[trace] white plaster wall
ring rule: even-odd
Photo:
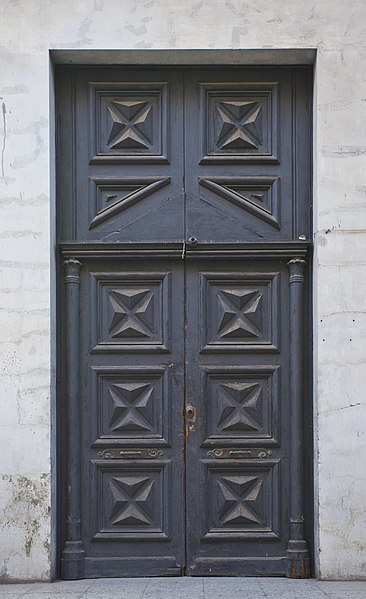
[[[49,48],[72,48],[76,49],[317,48],[314,154],[315,246],[316,257],[314,279],[315,318],[314,337],[316,495],[317,555],[318,574],[327,579],[366,576],[365,478],[366,368],[366,200],[366,3],[362,0],[223,0],[15,0],[2,0],[0,7],[0,401],[0,508],[2,512],[0,539],[0,574],[4,580],[46,579],[50,577],[51,507],[51,398],[54,394],[53,361],[51,350],[53,346],[53,237],[52,134],[49,104],[50,90]]]

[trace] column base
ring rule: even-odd
[[[82,543],[81,541],[66,541],[64,549],[62,553],[61,562],[61,579],[70,580],[85,579],[85,554]]]
[[[286,554],[287,559],[286,570],[286,578],[301,579],[310,578],[310,561],[309,554],[305,540],[299,541],[290,540]]]

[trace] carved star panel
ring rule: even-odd
[[[96,151],[91,160],[97,161],[106,157],[122,161],[134,157],[163,158],[166,162],[166,146],[167,112],[167,90],[165,84],[125,84],[107,85],[95,84],[91,85],[92,101],[92,120],[95,120],[95,125],[92,129],[92,137],[96,134]]]
[[[274,159],[277,152],[276,143],[277,112],[275,108],[277,100],[277,90],[275,85],[259,85],[256,90],[255,85],[247,84],[228,85],[226,89],[214,89],[214,85],[203,86],[202,101],[203,99],[202,114],[205,114],[204,129],[206,134],[204,138],[203,160],[226,157],[226,160],[251,157]]]
[[[107,144],[111,149],[130,150],[142,149],[146,150],[151,146],[153,137],[153,132],[152,113],[153,109],[150,101],[133,100],[127,99],[110,102],[107,107],[109,118],[109,134]]]
[[[109,467],[101,467],[97,469],[97,477],[99,488],[99,499],[98,512],[94,515],[99,521],[96,527],[97,536],[104,538],[123,537],[134,538],[148,538],[149,535],[161,537],[164,533],[165,525],[164,521],[163,500],[166,490],[166,475],[164,466],[159,465],[149,468],[142,466],[125,467],[120,465],[114,465]]]
[[[208,467],[207,479],[207,498],[208,504],[207,531],[210,537],[221,536],[230,533],[238,537],[247,535],[255,532],[260,535],[277,534],[278,488],[278,478],[277,465],[267,464],[259,466],[251,465],[246,462],[240,467]]]
[[[261,336],[262,332],[262,309],[261,305],[263,298],[261,291],[258,289],[250,289],[243,287],[235,288],[223,288],[217,291],[218,309],[218,321],[217,332],[220,338],[257,338]]]
[[[261,121],[262,106],[258,102],[254,102],[242,100],[233,100],[231,101],[217,101],[215,108],[215,118],[217,122],[217,133],[216,146],[221,150],[225,150],[232,149],[236,150],[251,149],[257,149],[262,144]]]
[[[218,426],[223,432],[258,431],[261,427],[259,420],[259,408],[258,403],[260,402],[262,390],[258,383],[238,382],[220,384],[219,395],[219,400],[221,404]]]
[[[145,431],[149,432],[152,429],[151,406],[153,394],[153,387],[151,384],[142,382],[122,382],[111,384],[108,390],[114,405],[112,416],[109,423],[110,430],[114,432],[123,431],[134,433]]]
[[[206,439],[258,439],[258,443],[264,439],[276,442],[278,429],[278,395],[279,373],[278,367],[251,366],[253,367],[231,367],[230,372],[217,368],[211,368],[205,371],[202,377],[204,416],[206,424]]]
[[[258,507],[258,496],[262,489],[262,480],[257,476],[248,476],[238,475],[234,476],[222,476],[217,482],[221,504],[219,508],[218,520],[221,525],[232,524],[238,526],[244,526],[252,523],[257,524],[261,524],[262,520]]]
[[[133,474],[129,475],[112,477],[109,483],[110,490],[113,496],[113,506],[109,518],[110,525],[118,525],[122,526],[127,525],[151,525],[152,521],[153,501],[153,492],[154,482],[151,477]]]
[[[153,317],[154,311],[153,302],[154,294],[150,288],[138,288],[134,287],[130,288],[126,286],[123,288],[111,289],[108,294],[108,298],[112,307],[113,313],[108,332],[112,338],[150,338],[153,333]]]
[[[203,320],[207,325],[202,327],[203,336],[206,341],[204,350],[214,345],[225,346],[234,348],[271,345],[275,341],[276,331],[274,324],[277,318],[278,304],[278,298],[273,279],[260,274],[255,281],[255,275],[247,273],[232,279],[227,275],[220,281],[213,275],[203,275],[201,281],[204,316]]]
[[[169,323],[169,274],[159,274],[155,276],[139,278],[135,273],[126,273],[120,276],[114,274],[104,279],[96,274],[97,284],[96,294],[97,304],[97,349],[120,348],[125,351],[131,348],[143,347],[166,351],[167,327]]]
[[[103,367],[91,368],[91,391],[93,397],[97,396],[97,404],[98,408],[92,416],[95,439],[137,439],[164,439],[167,443],[168,431],[168,404],[170,371],[167,367],[155,366],[141,368],[125,367]]]

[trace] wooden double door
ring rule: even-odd
[[[65,578],[105,576],[192,575],[309,575],[309,559],[304,523],[306,500],[304,489],[304,398],[306,394],[306,304],[304,286],[310,227],[309,140],[310,71],[306,69],[121,69],[61,68],[57,75],[58,153],[58,200],[60,361],[59,425],[61,575]]]

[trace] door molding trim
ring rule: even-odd
[[[184,66],[197,65],[243,65],[247,66],[272,65],[280,66],[285,65],[304,65],[315,64],[317,48],[289,48],[287,49],[221,49],[217,50],[198,49],[156,50],[152,49],[140,50],[131,49],[111,50],[82,50],[50,49],[51,61],[55,64],[65,64],[83,66],[114,65],[118,66],[127,65],[149,65],[164,66],[180,65]]]
[[[145,259],[168,258],[182,259],[182,250],[185,245],[184,257],[191,259],[206,259],[235,258],[256,260],[271,259],[290,259],[295,255],[303,258],[311,249],[311,242],[303,242],[292,241],[288,242],[262,242],[239,244],[235,247],[231,244],[198,244],[192,248],[181,243],[158,244],[154,243],[143,243],[139,244],[125,243],[114,244],[108,243],[103,243],[64,242],[59,245],[63,258],[101,259],[106,260],[124,258],[141,258]]]

